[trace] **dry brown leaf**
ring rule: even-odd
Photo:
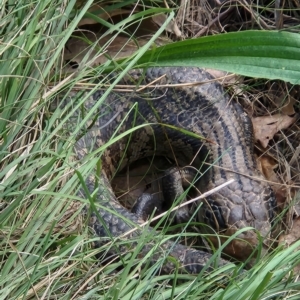
[[[92,66],[93,66],[105,63],[107,59],[106,53],[109,57],[116,58],[122,58],[128,56],[132,54],[141,46],[145,45],[148,41],[143,39],[136,40],[132,40],[127,37],[119,36],[113,39],[112,36],[105,36],[101,37],[101,34],[98,34],[90,32],[79,32],[75,34],[78,36],[70,38],[66,44],[65,49],[63,60],[65,62],[71,61],[75,63],[80,64],[85,57],[88,56],[87,62]],[[99,55],[99,49],[105,46],[106,45],[105,49],[103,49],[103,53]],[[71,68],[67,70],[68,72],[75,71],[71,69]],[[93,46],[97,41],[97,47]]]
[[[64,63],[70,62],[80,64],[84,59],[89,66],[96,66],[105,63],[108,59],[110,57],[114,59],[118,59],[130,56],[149,41],[147,37],[141,37],[136,39],[132,39],[129,37],[120,36],[114,37],[110,35],[102,36],[102,33],[96,33],[89,31],[82,31],[75,32],[73,37],[69,39],[66,44],[63,59]],[[156,46],[166,44],[170,42],[167,38],[161,37],[155,41]],[[73,72],[77,70],[69,65],[63,69],[68,72]],[[101,48],[102,52],[99,51]]]
[[[102,6],[95,4],[89,8],[88,12],[95,14],[98,17],[106,21],[110,19],[115,16],[122,15],[130,14],[132,12],[131,10],[119,9],[115,9],[109,12],[96,13],[99,11],[103,11],[103,6]],[[90,18],[84,18],[79,22],[78,26],[88,25],[95,24],[99,24],[99,22],[94,19]]]
[[[294,243],[300,239],[300,216],[293,221],[293,225],[289,233],[280,236],[278,242],[281,244],[283,244],[288,247],[289,246],[290,246]]]
[[[294,96],[295,90],[290,88],[289,87],[286,82],[272,82],[269,87],[268,94],[268,98],[271,102],[275,104],[277,108],[279,108],[281,113],[285,115],[291,115],[295,114],[294,105],[296,101]]]
[[[244,231],[241,238],[235,239],[230,241],[222,251],[228,255],[237,259],[241,261],[246,261],[253,253],[259,242],[257,234],[253,231],[249,230],[250,231]],[[218,248],[222,243],[228,242],[228,237],[232,237],[236,233],[236,229],[228,228],[224,233],[223,231],[221,236],[211,235],[208,234],[206,237],[214,244],[214,246]],[[262,253],[266,253],[266,248],[262,248]],[[249,264],[253,263],[252,259]]]
[[[279,183],[280,182],[275,172],[274,173],[274,169],[278,167],[278,164],[272,157],[264,155],[260,157],[259,157],[258,161],[260,162],[260,167],[262,172],[266,178],[266,179],[270,181]]]
[[[252,119],[254,130],[254,134],[255,140],[260,142],[262,146],[262,147],[266,148],[269,142],[277,132],[283,129],[287,128],[296,121],[296,117],[291,117],[287,115],[279,114],[275,114],[277,115],[270,116],[256,117]]]
[[[241,83],[242,79],[242,76],[236,75],[236,74],[223,71],[214,69],[207,68],[203,68],[222,84],[232,84]]]
[[[293,221],[293,225],[289,233],[287,234],[281,235],[278,240],[279,244],[281,244],[285,246],[285,247],[289,247],[300,239],[300,216]],[[300,270],[300,266],[299,264],[294,268],[294,272],[297,274],[299,274]]]
[[[287,198],[287,190],[285,186],[279,185],[280,184],[282,184],[282,182],[277,175],[274,170],[278,167],[278,163],[271,157],[266,155],[264,155],[258,158],[259,165],[258,163],[258,165],[261,171],[267,180],[270,181],[270,184],[275,194],[275,195],[277,202],[277,206],[282,209],[283,209]],[[275,183],[275,184],[272,184],[272,182]]]
[[[176,35],[179,38],[183,37],[181,32],[178,27],[175,21],[173,20],[171,20],[168,24],[165,29],[166,31]],[[153,22],[154,22],[159,26],[161,27],[165,22],[167,18],[168,17],[164,14],[157,14],[159,15],[154,15],[152,18]]]
[[[295,203],[294,208],[295,214],[298,216],[300,216],[300,189],[292,189],[293,195],[294,196],[293,199],[295,199]]]
[[[294,105],[296,102],[295,98],[291,97],[289,97],[288,103],[281,108],[282,113],[286,115],[293,115],[295,114]]]
[[[128,208],[131,208],[134,202],[145,192],[149,193],[154,194],[162,200],[161,179],[164,171],[172,166],[169,161],[162,157],[155,157],[150,164],[147,158],[142,159],[130,165],[130,167],[125,169],[113,178],[112,183],[113,189],[117,196],[119,201]]]

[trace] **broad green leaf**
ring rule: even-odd
[[[256,77],[272,79],[280,79],[297,85],[300,81],[300,38],[299,34],[279,31],[256,31],[245,31],[222,34],[177,42],[162,46],[146,52],[137,63],[141,65],[145,64],[153,66],[194,66],[212,68],[226,71],[252,77]]]

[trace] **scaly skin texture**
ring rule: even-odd
[[[203,158],[207,156],[207,162],[214,165],[206,170],[204,180],[201,184],[207,191],[231,179],[235,181],[203,201],[199,215],[199,219],[216,229],[230,235],[238,230],[248,226],[254,227],[266,240],[270,232],[275,202],[271,189],[264,181],[257,168],[253,152],[252,123],[238,104],[230,104],[226,95],[220,84],[216,83],[208,73],[200,68],[152,68],[143,73],[136,71],[132,72],[129,84],[142,79],[141,84],[149,83],[161,76],[163,77],[152,86],[139,92],[125,93],[110,93],[101,106],[96,120],[84,135],[76,143],[75,148],[79,161],[89,153],[107,143],[112,138],[138,125],[149,123],[153,124],[135,131],[114,143],[101,153],[102,169],[99,181],[97,201],[102,207],[98,212],[102,219],[92,216],[90,224],[98,237],[119,237],[142,222],[137,216],[129,212],[118,203],[109,183],[115,172],[124,166],[143,157],[157,155],[166,156],[173,160],[180,166],[192,165],[198,168],[202,163]],[[162,244],[155,253],[153,260],[161,256],[160,251],[171,250],[169,254],[177,260],[180,267],[191,273],[198,273],[207,263],[211,257],[209,253],[198,251],[169,241]],[[93,94],[81,110],[76,113],[75,121],[78,120],[84,110],[89,111],[101,97],[105,91],[100,91]],[[254,231],[247,231],[239,236],[253,243],[257,240]],[[91,175],[85,180],[90,193],[95,190],[95,176]],[[163,125],[165,124],[184,129],[207,139],[207,141]],[[176,86],[160,87],[159,85],[190,83],[201,82],[201,85],[174,87]],[[176,266],[169,260],[162,268],[162,272],[169,272]],[[138,238],[142,229],[138,229],[125,237],[130,240]],[[147,244],[142,251],[145,255],[153,245]],[[136,104],[136,109],[129,111]],[[227,261],[220,260],[221,265]],[[202,84],[209,79],[210,83]]]

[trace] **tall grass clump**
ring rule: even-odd
[[[66,42],[93,2],[76,3],[76,1],[47,0],[43,1],[3,1],[0,10],[0,125],[1,129],[0,176],[1,201],[0,208],[0,299],[143,299],[233,299],[297,299],[300,287],[292,270],[299,262],[297,247],[299,243],[288,249],[277,249],[261,260],[245,274],[239,274],[239,268],[228,266],[195,276],[184,274],[157,275],[163,259],[151,266],[146,264],[152,252],[145,258],[139,257],[139,249],[148,241],[155,238],[145,230],[134,249],[124,253],[121,260],[113,258],[101,262],[101,257],[111,245],[104,246],[99,250],[92,248],[95,238],[89,232],[86,220],[82,218],[81,210],[89,203],[89,199],[82,199],[77,193],[82,179],[100,163],[96,156],[92,156],[78,169],[73,148],[77,135],[85,125],[85,120],[79,120],[70,135],[66,131],[66,124],[72,114],[63,109],[52,107],[55,99],[66,99],[75,86],[83,86],[87,76],[94,77],[111,72],[118,72],[117,82],[128,70],[136,65],[156,64],[175,65],[184,64],[184,55],[177,62],[173,59],[181,45],[174,46],[168,62],[162,51],[171,51],[168,47],[146,52],[164,29],[174,14],[171,10],[154,7],[155,2],[149,2],[144,10],[114,25],[99,19],[107,29],[107,34],[120,33],[130,24],[157,13],[166,12],[170,13],[160,30],[142,47],[128,59],[117,62],[110,62],[94,68],[81,67],[78,72],[62,77],[60,71],[64,66],[61,58]],[[262,49],[258,42],[266,39],[252,32],[245,36],[256,40],[258,52],[263,62]],[[285,75],[295,81],[296,72],[293,65],[291,75]],[[235,38],[229,37],[226,43],[233,48]],[[119,8],[123,4],[111,2],[110,9]],[[186,65],[190,65],[191,51],[186,53]],[[113,83],[108,88],[98,105],[113,88]],[[78,108],[85,100],[86,96],[78,97]],[[201,47],[193,42],[183,48]],[[278,53],[273,51],[275,57],[284,48],[279,42]],[[268,72],[257,74],[261,77],[268,77]],[[209,40],[208,49],[216,42]],[[217,57],[217,47],[211,57]],[[276,42],[275,35],[269,39]],[[299,63],[297,59],[293,56],[293,62]],[[160,240],[169,238],[161,235]],[[90,114],[96,113],[96,106]],[[68,108],[75,110],[71,103]],[[248,52],[256,51],[251,47]],[[293,37],[284,35],[286,39]]]

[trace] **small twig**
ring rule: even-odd
[[[235,74],[226,74],[226,75],[202,82],[177,83],[175,84],[156,84],[154,83],[164,77],[162,76],[156,79],[150,83],[146,85],[140,85],[138,90],[137,88],[136,90],[136,85],[131,85],[127,84],[125,85],[121,85],[117,84],[113,89],[113,91],[124,92],[132,92],[134,91],[139,92],[143,90],[144,89],[151,87],[168,88],[185,87],[201,85],[211,83],[222,80],[229,78],[227,77],[235,76]],[[83,89],[90,90],[94,89],[97,85],[98,84],[81,83],[77,85],[76,85],[71,89],[74,90],[81,90]],[[106,90],[109,86],[110,88],[110,84],[103,84],[96,89],[99,90]]]

